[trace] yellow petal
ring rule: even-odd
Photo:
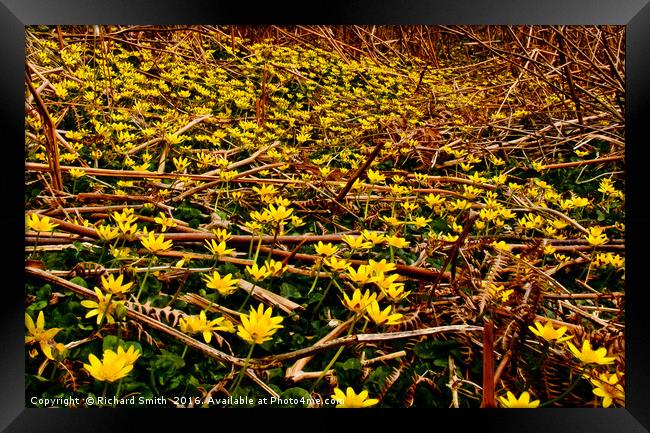
[[[43,353],[48,359],[53,360],[54,360],[53,356],[52,355],[52,349],[45,341],[41,341],[40,346]]]
[[[45,324],[43,311],[41,310],[39,313],[38,318],[37,316],[36,327],[39,329],[43,329]]]
[[[363,404],[364,407],[368,407],[376,404],[380,401],[377,399],[368,399],[364,401]]]
[[[33,319],[26,313],[25,314],[25,324],[30,333],[33,333],[35,326]]]

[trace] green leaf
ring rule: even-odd
[[[34,312],[37,311],[44,309],[48,304],[48,300],[41,300],[35,302],[28,307],[27,306],[26,311],[31,314],[30,315],[34,316]]]
[[[70,280],[70,282],[81,286],[85,288],[88,288],[88,284],[87,283],[82,277],[76,276]]]
[[[422,359],[433,359],[446,358],[452,349],[456,348],[459,344],[454,340],[429,340],[416,344],[413,349],[417,356]]]
[[[151,373],[155,378],[157,384],[165,386],[166,390],[171,390],[178,387],[185,379],[185,377],[177,371],[185,366],[185,361],[181,356],[163,349],[160,354],[153,359],[151,363]]]
[[[110,349],[111,350],[116,351],[119,344],[121,344],[122,340],[113,335],[108,335],[103,338],[102,343],[102,349],[105,351]]]
[[[334,368],[336,373],[336,377],[338,378],[340,383],[340,387],[345,386],[352,386],[360,380],[361,376],[361,363],[359,359],[354,358],[350,358],[342,362],[336,362]]]
[[[51,286],[48,284],[44,284],[36,293],[37,297],[42,300],[46,300],[50,298],[52,290]]]
[[[443,368],[448,366],[448,359],[442,358],[438,358],[440,359],[436,359],[433,361],[433,365],[439,367],[443,367]]]
[[[309,401],[312,397],[308,391],[302,388],[297,387],[293,387],[288,389],[280,394],[281,401],[288,400],[286,404],[282,404],[277,407],[290,408],[304,408],[309,407]]]
[[[350,358],[345,361],[345,362],[341,364],[341,368],[346,371],[351,370],[360,370],[361,368],[361,363],[359,359],[355,358]]]
[[[286,298],[298,299],[302,298],[302,295],[298,289],[294,286],[290,284],[286,283],[282,283],[280,287],[280,295]]]

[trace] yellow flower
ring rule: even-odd
[[[291,218],[291,224],[292,224],[294,228],[298,228],[304,225],[305,225],[305,223],[302,218],[298,217],[299,216],[292,215]]]
[[[230,195],[233,200],[237,202],[238,202],[242,199],[243,195],[243,192],[239,191],[232,191],[234,192],[230,192]]]
[[[389,225],[389,226],[394,227],[404,224],[404,222],[399,220],[398,218],[391,216],[383,216],[379,218]]]
[[[169,228],[177,226],[177,224],[172,218],[168,218],[163,212],[159,212],[159,217],[154,218],[154,222],[161,225],[162,227],[161,231],[164,232]]]
[[[610,265],[615,268],[620,269],[624,267],[624,258],[618,254],[608,253],[601,253],[597,254],[594,260],[594,264],[597,266],[603,266]]]
[[[486,207],[487,208],[482,208],[479,212],[479,216],[482,220],[491,221],[499,217],[499,211],[495,209],[491,209]]]
[[[367,172],[367,176],[369,181],[374,184],[379,183],[381,183],[385,181],[386,177],[378,171],[377,171],[370,169]]]
[[[223,277],[217,271],[213,271],[212,275],[207,275],[203,277],[207,287],[218,291],[222,296],[227,296],[237,291],[237,287],[238,279],[233,279],[231,274],[228,274]]]
[[[130,222],[117,222],[118,226],[118,228],[123,234],[128,235],[132,235],[136,233],[138,229],[137,224],[133,224]]]
[[[537,408],[541,402],[538,400],[530,401],[530,394],[526,391],[521,394],[519,398],[516,398],[512,392],[508,391],[507,394],[507,399],[501,395],[499,398],[501,403],[503,407],[510,408]]]
[[[534,178],[533,181],[535,184],[541,188],[545,189],[549,189],[553,187],[550,185],[545,181],[543,181],[537,178]]]
[[[233,179],[239,174],[237,170],[223,170],[218,173],[218,174],[220,178],[221,179],[227,182]]]
[[[251,266],[246,266],[246,271],[252,276],[255,281],[261,281],[272,275],[271,274],[271,270],[270,272],[264,265],[259,268],[256,262]]]
[[[488,179],[484,177],[477,171],[478,172],[474,172],[472,175],[468,175],[468,179],[475,183],[479,183],[477,184],[483,183],[488,181]]]
[[[519,225],[527,229],[541,228],[544,224],[544,218],[538,215],[534,215],[529,213],[525,215],[525,216],[518,220]]]
[[[324,264],[334,271],[341,272],[347,270],[351,265],[347,260],[343,259],[339,259],[333,255],[332,257],[324,259]]]
[[[268,212],[274,222],[281,222],[289,218],[294,209],[290,208],[286,208],[280,205],[276,209],[272,203],[269,207]]]
[[[279,276],[283,274],[286,270],[287,268],[288,267],[281,262],[273,259],[269,259],[264,262],[265,263],[264,267],[268,270],[271,276]]]
[[[398,313],[390,314],[392,307],[390,306],[386,307],[382,312],[377,301],[375,300],[370,303],[366,310],[366,317],[372,320],[377,325],[391,325],[398,324],[403,315]]]
[[[544,248],[543,253],[546,255],[551,255],[555,253],[556,252],[556,248],[551,245],[546,245]]]
[[[449,210],[459,210],[459,211],[468,209],[471,207],[471,203],[466,200],[462,199],[456,199],[455,201],[448,203],[448,206]]]
[[[361,313],[369,306],[371,302],[376,300],[377,295],[375,293],[371,294],[369,290],[367,290],[363,293],[357,288],[350,299],[345,293],[342,301],[343,305],[351,311],[355,313]]]
[[[396,184],[392,184],[389,188],[390,194],[394,196],[399,196],[407,194],[410,190],[409,188],[401,185]]]
[[[110,241],[117,237],[119,235],[119,231],[118,228],[114,228],[110,226],[109,226],[101,225],[103,226],[99,226],[96,230],[98,235],[100,239],[106,242]]]
[[[113,212],[112,216],[116,223],[128,224],[134,223],[138,219],[134,214],[134,210],[130,208],[125,208],[121,213],[116,211]]]
[[[125,352],[124,348],[122,346],[118,346],[117,355],[123,357],[126,361],[127,364],[133,365],[136,361],[141,355],[140,351],[134,347],[136,346],[131,344]]]
[[[473,164],[468,162],[462,162],[461,161],[460,166],[463,171],[468,171],[472,169],[473,168]]]
[[[265,312],[263,304],[259,304],[257,311],[251,305],[251,310],[249,315],[241,314],[240,317],[242,324],[238,326],[238,330],[237,335],[246,341],[251,344],[260,344],[270,340],[272,336],[278,329],[284,326],[279,324],[284,320],[281,316],[271,317],[273,308],[269,307]]]
[[[75,179],[85,176],[86,172],[84,170],[80,169],[70,169],[69,174]]]
[[[413,224],[417,229],[420,229],[424,227],[430,222],[431,222],[431,219],[420,216],[416,217],[414,221],[409,222],[409,224]]]
[[[497,242],[498,241],[493,241],[491,245],[497,250],[510,251],[510,247],[509,246],[505,241],[501,241]]]
[[[563,254],[558,253],[554,253],[553,255],[555,259],[559,262],[564,263],[570,261],[570,258],[567,256]]]
[[[426,184],[428,179],[428,175],[421,173],[415,172],[413,174],[416,181],[421,184],[424,185]]]
[[[392,283],[386,288],[381,288],[382,292],[386,295],[389,300],[396,303],[407,297],[411,292],[409,291],[404,291],[404,283]]]
[[[127,356],[119,355],[115,352],[111,350],[105,350],[101,361],[93,354],[88,355],[90,364],[83,364],[84,368],[97,380],[101,381],[114,382],[128,375],[133,368],[133,364],[128,362]]]
[[[332,171],[333,171],[331,167],[326,166],[324,167],[320,167],[319,169],[320,173],[323,178],[327,178]]]
[[[212,336],[212,332],[217,331],[233,332],[234,330],[232,323],[223,317],[221,317],[208,321],[205,311],[201,311],[199,315],[193,315],[182,318],[179,320],[179,324],[181,331],[189,334],[202,333],[204,339],[206,343],[210,343]]]
[[[115,258],[119,260],[120,259],[128,258],[130,253],[130,249],[128,248],[115,248],[111,246],[110,251],[111,255]]]
[[[459,235],[449,234],[444,234],[440,233],[439,236],[439,238],[447,242],[454,242],[459,239]]]
[[[498,212],[501,217],[505,219],[510,219],[515,218],[516,215],[509,209],[501,208],[502,209],[498,209]]]
[[[269,196],[271,197],[275,196],[278,192],[274,185],[270,184],[265,184],[260,187],[254,186],[253,189],[260,197],[265,197]]]
[[[453,231],[459,234],[462,233],[463,229],[463,226],[458,224],[454,221],[451,222],[451,227]]]
[[[45,329],[45,324],[43,311],[40,311],[35,324],[32,318],[27,314],[25,314],[25,322],[29,335],[25,336],[25,344],[38,343],[44,355],[49,359],[53,360],[54,358],[52,354],[52,347],[60,348],[59,347],[54,340],[55,335],[63,328],[55,328]]]
[[[616,193],[617,191],[613,185],[612,180],[609,178],[605,178],[601,180],[598,190],[600,192],[607,195],[612,195]]]
[[[352,387],[348,387],[345,394],[339,387],[334,389],[334,394],[330,397],[338,402],[337,403],[336,408],[360,408],[372,406],[378,403],[379,399],[368,399],[368,393],[365,389],[358,394],[356,394]]]
[[[251,233],[256,234],[261,233],[263,226],[259,223],[255,221],[248,221],[244,223],[244,225]]]
[[[386,276],[383,272],[380,271],[375,273],[377,274],[372,278],[372,282],[376,284],[380,289],[384,289],[388,288],[391,284],[395,283],[399,275],[395,274]]]
[[[40,232],[48,232],[53,230],[59,224],[51,223],[49,217],[45,216],[39,219],[38,215],[32,212],[27,219],[27,223],[28,227],[35,231]]]
[[[572,199],[572,203],[573,207],[584,207],[588,205],[589,204],[589,200],[587,198],[575,197]]]
[[[498,175],[496,175],[492,177],[492,181],[493,181],[495,185],[501,185],[505,183],[507,179],[507,175],[505,173],[501,173]]]
[[[218,229],[213,229],[212,232],[216,237],[219,242],[226,242],[232,238],[232,236],[226,229],[222,229],[216,228]]]
[[[347,270],[347,278],[361,286],[366,284],[371,281],[373,276],[373,272],[371,268],[367,265],[359,265],[356,271],[354,268],[350,267]]]
[[[542,233],[547,236],[550,237],[552,237],[556,235],[557,233],[557,229],[556,229],[551,225],[547,225],[547,226],[541,229]]]
[[[578,149],[577,149],[574,151],[577,156],[582,157],[583,157],[589,154],[589,152],[588,150],[582,151]]]
[[[570,199],[565,199],[567,200],[562,200],[559,202],[559,206],[564,210],[569,210],[574,208],[574,205],[572,200]]]
[[[463,185],[464,192],[462,193],[463,197],[469,199],[473,199],[475,198],[482,193],[482,190],[478,188],[474,187],[470,185]]]
[[[538,172],[539,172],[545,169],[545,165],[537,161],[533,161],[531,164],[533,169]]]
[[[505,161],[495,155],[490,155],[490,161],[496,166],[501,166],[505,164]]]
[[[401,206],[405,211],[408,214],[412,213],[415,210],[419,207],[417,204],[408,202],[405,202],[401,204]]]
[[[387,273],[396,269],[395,263],[390,262],[390,263],[385,260],[387,259],[383,259],[380,261],[376,261],[370,258],[368,265],[373,272],[373,273],[377,274],[382,273]]]
[[[102,286],[105,292],[117,295],[125,293],[133,286],[133,282],[122,284],[123,279],[123,275],[120,274],[116,279],[112,273],[107,279],[103,274],[101,277]]]
[[[539,321],[534,321],[535,329],[531,326],[528,327],[534,334],[550,342],[555,340],[558,343],[566,341],[574,337],[572,336],[563,336],[567,329],[564,325],[555,330],[554,326],[549,319],[543,326]]]
[[[153,232],[148,234],[148,237],[143,236],[141,239],[141,242],[144,247],[152,253],[155,253],[159,251],[166,251],[172,247],[172,240],[164,241],[164,234],[160,234],[157,238]]]
[[[268,211],[269,210],[265,210],[265,211],[261,213],[257,211],[254,211],[250,212],[250,216],[253,220],[263,224],[269,222],[273,220],[273,218]]]
[[[338,247],[335,246],[330,243],[324,244],[320,241],[319,241],[315,248],[316,253],[323,256],[331,256],[334,254],[338,251]]]
[[[593,350],[590,341],[586,339],[583,342],[581,350],[578,350],[570,341],[567,344],[570,350],[576,358],[580,360],[584,364],[594,364],[605,365],[613,363],[616,358],[614,357],[606,357],[607,349],[603,347]]]
[[[222,241],[218,244],[212,239],[208,240],[205,240],[206,248],[216,257],[226,256],[230,255],[234,255],[235,249],[228,249],[226,246],[226,242]]]
[[[424,197],[426,201],[428,206],[433,209],[434,208],[439,206],[445,202],[445,200],[441,195],[431,193]]]
[[[409,242],[404,239],[404,238],[396,236],[385,236],[385,239],[389,246],[391,246],[397,248],[404,248],[408,246]]]
[[[365,242],[363,236],[356,236],[344,235],[342,240],[349,245],[352,250],[358,250],[369,249],[373,246],[372,242],[366,241]]]
[[[606,236],[603,232],[603,228],[598,226],[587,228],[588,234],[584,236],[590,245],[597,246],[602,245],[608,242],[608,238]]]
[[[603,398],[603,407],[608,408],[615,400],[621,404],[623,404],[625,400],[625,395],[623,386],[619,382],[619,376],[617,373],[613,373],[608,377],[607,373],[603,373],[598,376],[598,378],[588,378],[594,387],[592,391],[596,396]]]
[[[184,171],[190,165],[190,161],[186,158],[181,156],[181,157],[177,158],[173,158],[173,162],[175,166],[177,171],[180,172]]]
[[[116,312],[116,308],[119,306],[123,306],[123,302],[111,302],[112,294],[103,295],[99,288],[95,287],[94,290],[99,301],[85,300],[81,301],[81,305],[91,310],[85,315],[86,319],[97,315],[97,324],[100,324],[105,315],[108,324],[115,323],[114,316]]]

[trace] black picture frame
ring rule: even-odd
[[[166,431],[176,424],[192,430],[237,428],[246,431],[261,427],[264,431],[293,430],[333,431],[352,426],[352,420],[361,422],[364,430],[413,429],[441,429],[442,419],[452,431],[545,432],[646,432],[650,429],[649,378],[646,365],[650,361],[643,310],[650,306],[644,268],[647,255],[641,251],[650,244],[650,212],[645,208],[647,185],[644,166],[649,160],[650,134],[648,126],[650,98],[650,5],[647,0],[577,0],[515,1],[511,0],[377,1],[333,1],[314,3],[307,11],[308,2],[267,2],[262,4],[223,1],[125,0],[102,1],[96,0],[0,0],[0,69],[2,136],[4,156],[0,170],[0,192],[5,207],[0,215],[4,259],[1,283],[0,384],[0,429],[9,432],[38,432],[55,431],[78,432]],[[23,256],[16,249],[23,245],[24,207],[24,185],[20,161],[24,161],[24,26],[36,24],[118,24],[511,24],[626,25],[626,229],[628,233],[626,263],[627,298],[626,307],[626,407],[614,409],[468,410],[416,410],[403,413],[399,410],[359,411],[254,409],[254,415],[239,410],[203,411],[145,409],[26,409],[24,389],[24,335]]]

